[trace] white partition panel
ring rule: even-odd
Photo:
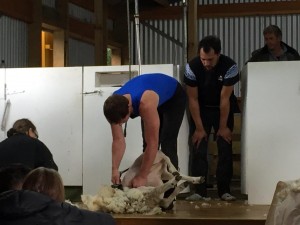
[[[112,139],[110,126],[103,114],[103,104],[107,97],[111,95],[118,87],[108,87],[104,84],[101,84],[100,73],[115,73],[110,76],[113,76],[120,77],[115,79],[116,84],[123,83],[129,79],[125,72],[129,70],[128,66],[105,66],[101,67],[84,67],[84,95],[83,134],[83,194],[95,194],[99,189],[101,185],[107,185],[111,184],[111,147]],[[142,140],[140,118],[128,120],[127,129],[127,136],[126,138],[127,148],[120,167],[121,170],[129,167],[133,162],[142,152]],[[188,155],[187,138],[188,132],[187,121],[185,120],[179,134],[178,152],[179,156],[179,164],[181,171],[187,173],[188,169]],[[142,65],[142,73],[161,72],[177,77],[176,73],[173,65]],[[134,65],[130,68],[136,75],[139,69],[138,66]],[[115,80],[111,77],[110,80]]]
[[[5,98],[4,94],[5,88],[5,73],[6,69],[0,69],[0,121],[1,119],[0,126],[0,141],[4,140],[6,135],[5,132],[5,130],[3,126],[5,122],[5,121],[2,120],[6,118],[3,118],[5,109]]]
[[[299,161],[300,155],[300,135],[299,131],[300,123],[300,62],[273,62],[249,63],[244,69],[242,75],[243,80],[244,96],[243,124],[242,131],[242,182],[243,192],[248,194],[248,202],[251,204],[271,204],[272,199],[275,188],[278,181],[284,181],[300,179],[300,165]]]
[[[82,185],[82,67],[74,67],[70,68],[30,68],[6,69],[7,98],[11,103],[6,130],[12,127],[14,121],[21,118],[29,118],[36,126],[39,133],[39,139],[45,143],[52,153],[55,161],[57,163],[65,185]]]

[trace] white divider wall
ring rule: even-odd
[[[103,104],[107,97],[111,95],[118,87],[96,87],[95,82],[96,72],[130,71],[129,70],[128,66],[112,66],[110,67],[105,66],[101,67],[84,67],[84,95],[83,134],[83,194],[96,194],[101,185],[111,185],[111,147],[112,139],[110,126],[103,114]],[[121,170],[129,167],[133,162],[142,152],[142,140],[140,119],[139,117],[134,119],[129,119],[127,126],[126,149],[120,168]],[[188,170],[188,128],[186,118],[185,118],[179,134],[178,146],[179,164],[182,172],[187,174]],[[174,70],[174,66],[170,64],[166,65],[142,65],[142,73],[160,72],[168,74],[177,78],[178,74]],[[138,71],[138,66],[132,66],[131,70]]]
[[[82,67],[73,67],[71,68],[28,68],[6,69],[7,98],[11,103],[5,133],[10,129],[16,120],[22,118],[28,118],[36,125],[39,135],[40,140],[45,143],[53,155],[54,159],[58,166],[65,185],[82,185]]]
[[[11,103],[9,110],[5,129],[0,131],[0,141],[5,140],[7,130],[11,128],[15,120],[22,118],[28,118],[33,121],[37,128],[40,138],[52,152],[54,159],[58,166],[65,185],[70,186],[83,186],[83,192],[87,194],[95,194],[103,184],[111,185],[111,144],[112,140],[110,127],[103,114],[103,104],[106,99],[117,87],[99,85],[98,73],[122,71],[121,75],[125,77],[123,83],[130,78],[124,74],[129,71],[129,66],[103,66],[101,67],[35,68],[18,68],[0,69],[0,112],[1,120],[5,107],[5,82],[7,98]],[[139,117],[128,121],[126,138],[127,148],[120,169],[125,169],[132,164],[136,157],[142,153],[142,137]],[[188,174],[188,124],[185,117],[180,130],[178,141],[179,166],[182,173]],[[171,64],[162,64],[160,65],[142,65],[142,73],[161,72],[179,79],[178,69]],[[130,69],[137,73],[139,68],[135,65]],[[108,77],[109,82],[114,82],[113,78]]]
[[[1,125],[3,117],[5,106],[5,98],[4,94],[5,86],[5,69],[0,69],[0,121],[1,119],[0,126],[2,126]],[[0,128],[0,141],[5,139],[6,135],[4,130],[1,129],[1,127]]]
[[[300,132],[299,134],[300,121],[300,62],[271,62],[249,63],[244,69],[242,75],[244,92],[243,96],[244,100],[243,120],[241,148],[242,152],[242,191],[248,195],[248,200],[249,204],[271,204],[273,195],[278,181],[285,181],[299,179],[300,177],[299,149],[300,143]]]

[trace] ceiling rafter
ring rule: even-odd
[[[300,14],[300,0],[299,1],[279,2],[271,2],[249,3],[240,3],[224,4],[202,5],[198,5],[198,18],[230,17],[249,16],[270,15],[274,15],[278,14],[282,15],[287,14]],[[183,13],[182,6],[169,6],[165,7],[147,8],[140,11],[140,20],[163,19],[182,19]]]

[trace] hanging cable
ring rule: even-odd
[[[129,72],[129,79],[133,78],[132,77],[131,64],[131,30],[130,13],[130,7],[129,0],[127,0],[127,18],[128,34],[128,56]]]
[[[138,4],[138,0],[135,0],[135,13],[134,18],[135,16],[136,37],[136,43],[138,59],[139,69],[139,76],[142,72],[141,71],[141,63],[142,65],[141,58],[140,41],[139,24],[139,13]]]
[[[132,79],[131,61],[131,30],[130,13],[130,5],[129,0],[127,0],[127,18],[128,34],[128,56],[129,72],[129,79]],[[123,132],[124,137],[126,137],[127,133],[127,122],[126,120]]]

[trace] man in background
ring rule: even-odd
[[[207,36],[200,41],[198,47],[198,55],[186,65],[184,77],[188,99],[189,110],[191,115],[190,131],[192,146],[190,150],[190,168],[192,176],[203,176],[207,178],[208,168],[208,161],[207,157],[208,147],[208,138],[213,128],[215,133],[218,150],[218,162],[216,174],[218,194],[221,199],[227,201],[235,200],[235,197],[231,195],[230,189],[230,185],[233,172],[232,149],[232,134],[234,123],[234,112],[236,108],[236,98],[233,92],[234,86],[239,80],[239,73],[237,65],[231,58],[220,53],[221,51],[221,42],[219,38],[215,36]],[[187,200],[200,200],[207,197],[206,182],[195,185],[195,193],[187,198]]]
[[[270,25],[264,29],[263,33],[265,42],[265,46],[252,52],[252,57],[247,61],[250,62],[255,62],[276,61],[287,61],[300,60],[300,56],[298,52],[293,48],[286,44],[287,43],[282,42],[282,32],[278,26],[274,25]]]

